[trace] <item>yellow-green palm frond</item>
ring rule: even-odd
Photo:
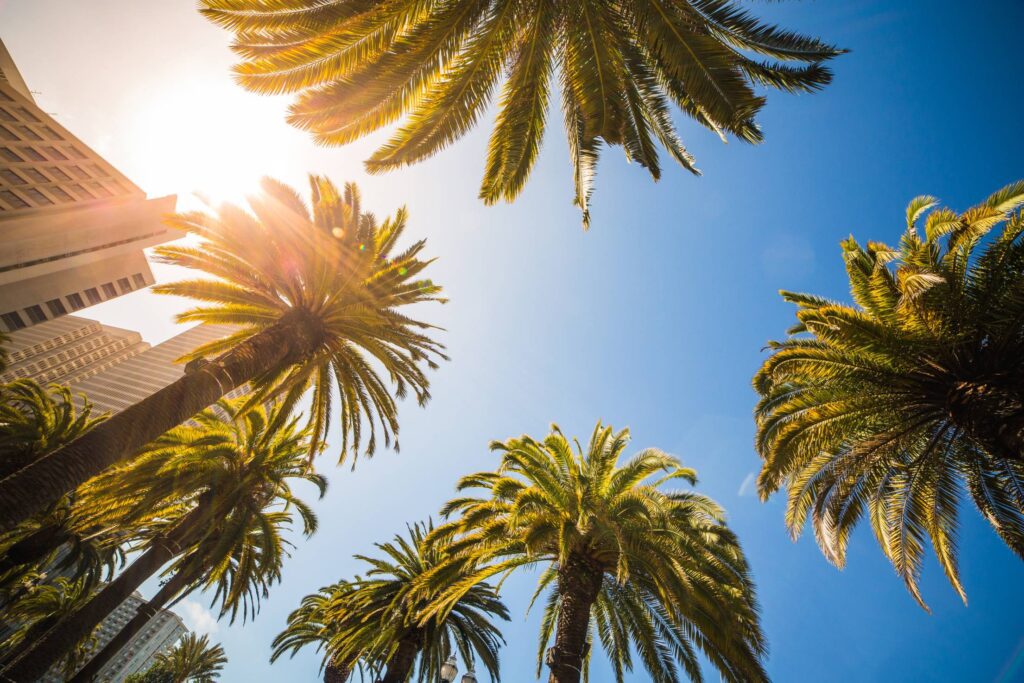
[[[253,393],[248,407],[279,398],[290,408],[311,390],[313,400],[309,418],[316,452],[335,418],[340,421],[341,460],[363,447],[372,455],[381,434],[385,445],[398,444],[397,400],[411,393],[421,406],[430,399],[427,371],[444,358],[444,347],[433,339],[435,326],[402,313],[407,306],[428,302],[444,302],[439,287],[423,275],[431,261],[420,257],[426,242],[421,240],[400,251],[397,245],[406,228],[408,215],[404,208],[382,222],[362,209],[358,188],[350,183],[341,190],[324,177],[310,176],[311,198],[309,205],[293,188],[266,178],[261,195],[249,198],[249,211],[226,204],[213,213],[182,213],[171,218],[172,225],[195,233],[203,240],[199,246],[168,245],[156,249],[159,260],[205,272],[214,279],[189,279],[156,286],[154,292],[189,297],[200,304],[178,316],[180,321],[233,325],[237,330],[226,338],[200,346],[182,359],[190,360],[229,352],[265,331],[288,326],[288,342],[295,347],[280,363],[250,381]]]
[[[591,187],[601,145],[618,146],[656,179],[660,176],[659,147],[694,174],[695,163],[678,138],[670,113],[670,103],[710,130],[754,143],[763,139],[755,119],[765,102],[756,85],[791,92],[816,92],[832,80],[825,62],[844,52],[820,41],[761,21],[732,0],[644,0],[555,2],[551,0],[358,0],[326,3],[314,0],[202,0],[200,12],[235,35],[233,47],[242,60],[234,69],[239,83],[258,93],[296,95],[289,120],[325,145],[344,145],[383,127],[398,123],[397,132],[365,162],[370,172],[382,172],[416,162],[439,152],[474,128],[497,94],[497,115],[490,138],[480,196],[487,204],[514,200],[523,189],[541,145],[555,70],[561,74],[558,82],[575,181],[575,200],[588,224]]]
[[[784,297],[798,306],[797,323],[786,340],[770,343],[771,354],[753,380],[758,394],[756,447],[764,462],[757,482],[763,499],[785,487],[789,501],[785,522],[796,538],[809,519],[822,551],[831,562],[843,567],[850,534],[860,519],[867,517],[880,546],[917,601],[925,606],[917,586],[926,545],[929,540],[950,583],[966,601],[957,566],[958,502],[965,490],[1009,547],[1024,558],[1024,374],[1018,361],[1024,349],[1024,222],[1018,210],[1024,203],[1024,183],[1016,182],[998,191],[981,204],[961,213],[941,206],[933,196],[916,197],[907,207],[905,231],[897,247],[846,240],[841,244],[854,305],[785,292]]]

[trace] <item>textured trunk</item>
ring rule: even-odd
[[[71,538],[71,534],[65,529],[58,525],[48,525],[37,530],[11,546],[7,551],[0,563],[0,574],[20,565],[38,562]]]
[[[324,683],[347,683],[352,670],[350,666],[342,662],[337,662],[332,659],[327,662],[324,673]]]
[[[53,615],[37,620],[28,630],[20,644],[27,644],[35,642],[40,638],[54,625],[60,620],[58,615]],[[12,648],[0,654],[0,667],[5,665],[16,656],[21,653],[19,649]]]
[[[570,555],[558,571],[558,588],[561,598],[558,616],[555,643],[547,655],[550,670],[549,683],[580,683],[587,641],[591,610],[599,592],[603,575],[601,571],[590,564],[585,558]]]
[[[173,576],[157,593],[150,601],[141,605],[135,615],[115,636],[102,650],[89,660],[83,668],[71,679],[70,683],[86,683],[92,680],[109,661],[140,631],[144,628],[153,617],[169,602],[192,583],[192,577],[182,573],[178,573]]]
[[[23,682],[34,681],[41,677],[51,665],[58,661],[92,633],[95,628],[149,578],[180,551],[182,541],[202,519],[205,512],[198,508],[193,511],[165,538],[154,541],[149,549],[145,552],[115,579],[108,584],[79,609],[63,619],[3,670],[0,680]]]
[[[145,445],[215,402],[225,394],[270,369],[307,357],[317,345],[316,323],[308,314],[294,309],[278,322],[217,359],[188,372],[180,379],[90,430],[81,437],[0,481],[0,531],[7,531],[59,499],[63,495],[114,464],[125,461]]]
[[[1024,461],[1024,408],[1016,392],[1001,386],[984,382],[959,382],[947,395],[947,408],[951,421],[963,430],[974,441],[995,457],[1019,462]]]
[[[416,657],[420,648],[420,638],[416,636],[409,636],[399,641],[397,650],[387,663],[385,676],[380,683],[406,683],[413,669]]]

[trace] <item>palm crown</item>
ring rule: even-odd
[[[485,497],[460,497],[449,502],[442,512],[459,516],[433,533],[434,540],[451,540],[449,551],[457,558],[433,574],[431,583],[444,586],[433,609],[441,610],[476,581],[525,565],[546,564],[537,593],[555,584],[542,625],[539,660],[557,624],[558,633],[550,658],[553,681],[577,680],[585,645],[595,634],[610,656],[619,682],[632,665],[630,649],[633,642],[654,681],[678,681],[677,661],[693,680],[702,680],[696,652],[701,649],[728,681],[766,680],[760,659],[765,650],[753,585],[738,541],[725,524],[723,510],[710,499],[689,491],[663,490],[661,485],[680,478],[694,484],[696,474],[673,457],[655,449],[645,449],[623,464],[618,461],[630,438],[627,430],[616,432],[598,422],[586,451],[570,442],[557,427],[542,442],[526,436],[491,445],[502,454],[499,469],[463,477],[458,489],[483,489]],[[449,572],[456,569],[466,575],[460,579]],[[479,568],[469,572],[465,563]]]
[[[289,629],[277,638],[275,657],[288,650],[294,651],[304,644],[322,641],[329,662],[344,663],[349,667],[358,662],[373,671],[385,670],[384,682],[403,683],[413,674],[414,663],[418,659],[418,680],[422,683],[439,680],[440,670],[446,659],[456,651],[471,666],[478,661],[495,681],[498,674],[498,651],[504,640],[491,619],[495,617],[508,620],[508,612],[491,586],[476,582],[460,595],[444,614],[426,612],[438,591],[424,590],[423,579],[449,557],[442,545],[424,543],[432,525],[417,524],[409,529],[408,538],[396,534],[392,542],[376,544],[383,557],[356,555],[370,567],[363,577],[333,585],[321,596],[309,596],[289,620]]]
[[[757,447],[765,463],[757,483],[763,498],[784,487],[790,499],[785,520],[796,537],[810,515],[818,543],[829,560],[842,567],[851,530],[866,515],[883,550],[919,603],[917,581],[928,536],[951,584],[964,597],[957,566],[957,509],[963,487],[1006,544],[1024,558],[1024,371],[1020,363],[1024,350],[1024,219],[1012,212],[1024,202],[1024,182],[1017,182],[992,195],[986,202],[963,213],[937,208],[934,197],[918,197],[908,206],[906,230],[896,249],[873,241],[864,248],[851,238],[842,244],[854,305],[846,305],[810,295],[783,292],[784,297],[798,305],[797,324],[786,341],[771,343],[772,353],[753,381],[762,398],[757,407]],[[917,225],[927,213],[922,236]]]
[[[235,50],[245,59],[235,70],[243,86],[262,93],[298,93],[289,121],[311,132],[320,144],[344,144],[405,117],[397,133],[366,162],[373,173],[420,161],[458,139],[474,126],[503,82],[480,195],[488,204],[520,194],[540,148],[556,66],[560,77],[561,105],[575,177],[576,199],[587,223],[592,180],[601,143],[622,146],[628,157],[659,178],[658,145],[695,174],[694,161],[678,138],[670,115],[672,102],[704,127],[754,143],[762,139],[754,117],[764,104],[754,85],[811,92],[830,82],[831,72],[820,64],[841,52],[818,40],[762,23],[729,0],[580,0],[572,3],[549,0],[372,0],[322,3],[302,0],[202,0],[203,14],[236,33]]]
[[[179,320],[237,325],[238,330],[228,337],[198,347],[182,360],[197,359],[231,349],[285,319],[302,323],[291,328],[304,336],[305,352],[251,379],[250,407],[281,395],[286,414],[311,386],[313,391],[310,420],[315,447],[324,439],[332,415],[335,389],[340,392],[341,456],[359,447],[364,422],[371,428],[367,451],[372,454],[376,445],[376,423],[380,424],[387,445],[398,432],[397,406],[374,362],[387,373],[400,399],[411,389],[421,405],[430,398],[423,364],[435,369],[435,359],[444,358],[442,347],[424,333],[433,327],[401,313],[410,304],[441,300],[439,287],[419,277],[430,261],[420,260],[424,239],[398,252],[395,248],[406,226],[407,214],[404,208],[382,222],[362,210],[358,188],[349,183],[341,193],[328,179],[310,176],[312,200],[309,208],[294,190],[276,181],[264,179],[262,195],[248,199],[253,213],[223,205],[215,215],[201,212],[177,215],[171,222],[202,237],[200,246],[162,246],[155,251],[162,261],[199,270],[220,279],[183,280],[153,287],[156,292],[193,298],[207,303],[178,315]]]

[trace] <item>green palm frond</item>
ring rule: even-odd
[[[1024,379],[1019,359],[1024,349],[1024,219],[1017,210],[1024,202],[1024,182],[1005,187],[976,207],[960,213],[940,206],[934,196],[917,197],[907,207],[905,232],[897,247],[845,240],[842,247],[854,305],[784,292],[784,298],[796,304],[798,322],[788,339],[770,344],[771,354],[753,380],[758,393],[756,446],[764,461],[758,484],[763,499],[784,487],[790,500],[785,519],[793,537],[799,535],[809,518],[818,542],[829,561],[843,567],[851,530],[866,516],[882,549],[916,600],[925,606],[917,586],[928,540],[953,588],[966,600],[957,564],[958,506],[965,491],[1013,551],[1024,557]]]
[[[542,143],[554,72],[558,70],[563,114],[575,180],[575,200],[588,224],[592,180],[602,145],[618,146],[656,179],[660,176],[659,145],[690,172],[698,169],[678,138],[670,111],[670,103],[715,133],[758,143],[762,137],[754,119],[766,102],[756,85],[791,92],[817,92],[833,78],[825,62],[844,52],[820,41],[761,21],[732,0],[643,0],[555,2],[551,0],[367,0],[327,3],[308,0],[203,0],[200,12],[235,35],[233,47],[242,60],[235,68],[237,80],[252,92],[295,95],[289,122],[311,133],[319,144],[340,146],[391,124],[400,124],[390,139],[365,162],[368,170],[375,173],[400,167],[434,155],[474,128],[497,94],[497,115],[490,138],[480,196],[487,204],[514,200],[523,189]]]

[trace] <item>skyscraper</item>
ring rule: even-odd
[[[232,331],[228,326],[205,325],[194,327],[152,348],[135,332],[101,324],[95,321],[68,315],[59,320],[50,321],[11,333],[7,347],[10,354],[10,366],[0,377],[0,383],[23,378],[32,379],[42,384],[56,383],[68,385],[76,396],[84,393],[93,404],[96,411],[116,413],[145,398],[178,379],[184,374],[184,366],[175,360],[202,344],[224,337]],[[242,391],[234,390],[229,396],[239,395]]]
[[[142,248],[181,237],[181,233],[166,226],[161,217],[175,209],[175,196],[147,199],[144,192],[39,107],[5,47],[0,41],[0,244],[0,330],[12,331],[38,324],[153,284],[153,277]]]
[[[170,649],[188,631],[179,616],[168,610],[159,610],[147,623],[100,671],[95,680],[101,683],[122,683],[129,675],[149,669],[157,655]],[[90,656],[100,652],[136,614],[144,599],[136,592],[107,616],[94,633],[94,642],[90,649]],[[66,680],[60,667],[54,666],[37,683],[61,683]],[[88,658],[84,658],[79,669],[87,663]]]

